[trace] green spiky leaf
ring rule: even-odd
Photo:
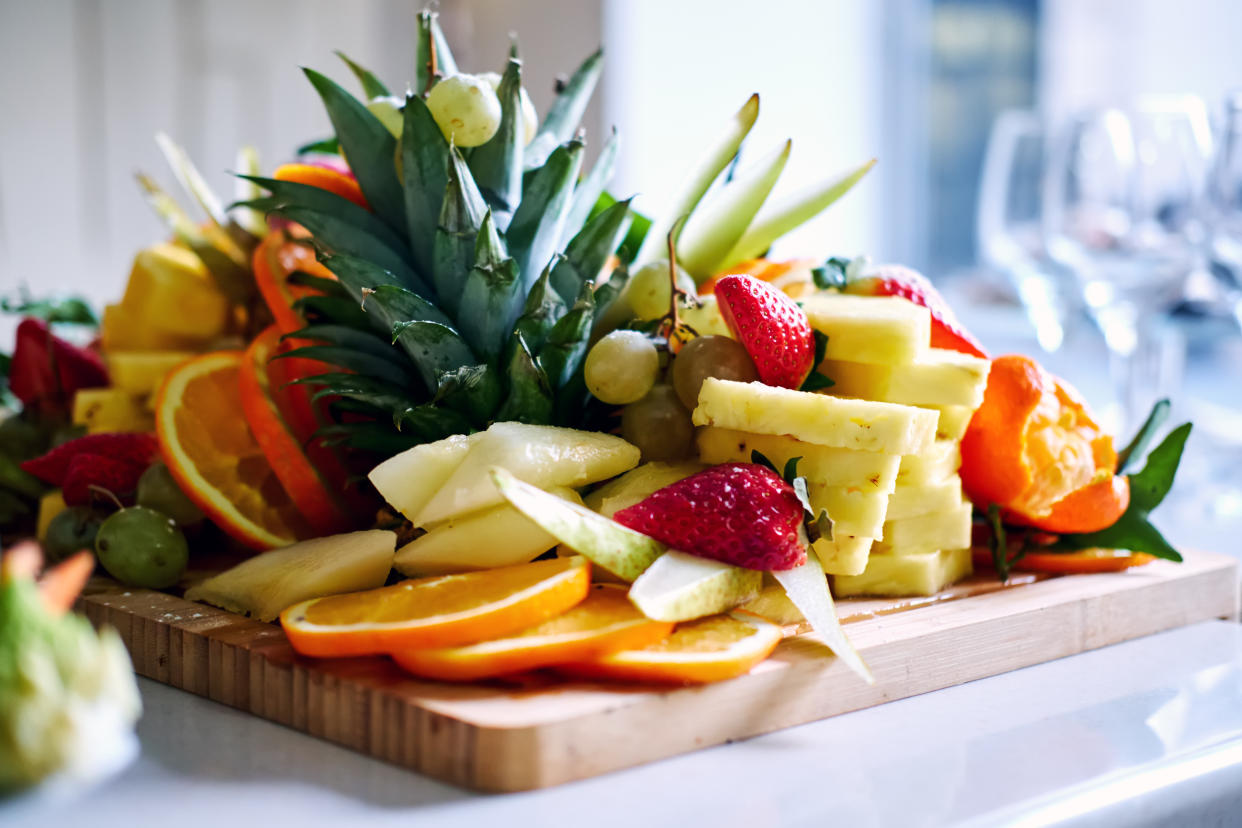
[[[592,282],[588,281],[583,283],[574,305],[552,328],[545,343],[539,352],[538,363],[554,390],[564,387],[580,369],[587,350],[595,312],[594,287]]]
[[[364,423],[345,423],[327,426],[319,429],[315,435],[326,446],[346,445],[360,451],[377,453],[386,456],[392,456],[427,441],[424,435],[411,431],[397,431],[386,423],[362,422]]]
[[[302,271],[295,271],[288,274],[285,279],[287,283],[313,289],[323,295],[334,296],[345,298],[352,298],[345,287],[338,280],[310,274]]]
[[[449,326],[427,321],[400,321],[393,324],[393,338],[410,357],[428,389],[435,391],[441,377],[462,367],[477,364],[477,358],[460,334]]]
[[[312,234],[313,242],[317,249],[330,256],[342,255],[369,262],[391,274],[397,284],[426,296],[435,296],[429,284],[422,279],[403,258],[376,237],[365,231],[334,216],[301,206],[288,206],[277,210],[281,215],[306,227]]]
[[[557,258],[546,268],[527,295],[522,313],[515,324],[514,330],[521,335],[523,339],[534,352],[538,352],[543,346],[552,327],[565,312],[566,308],[558,293],[551,286],[552,271],[561,259]]]
[[[498,371],[492,365],[480,364],[460,368],[439,377],[439,387],[433,402],[445,405],[456,410],[480,428],[485,427],[491,420],[503,398],[503,384]]]
[[[517,264],[513,258],[503,258],[504,251],[489,210],[485,217],[476,241],[475,262],[467,277],[462,295],[459,325],[463,334],[481,356],[490,361],[498,357],[523,308],[524,296]]]
[[[432,273],[434,239],[447,182],[448,168],[451,162],[448,144],[422,98],[408,94],[403,112],[404,118],[401,146],[403,193],[407,219],[406,227],[411,247],[415,254],[415,263],[421,272]]]
[[[595,282],[612,254],[625,236],[631,220],[629,213],[630,201],[626,200],[616,204],[594,217],[569,243],[565,250],[564,260],[558,263],[553,273],[553,286],[560,296],[575,296],[585,281]]]
[[[331,345],[311,345],[293,349],[276,355],[272,359],[291,358],[303,358],[317,360],[342,368],[348,369],[358,374],[385,381],[403,387],[413,384],[417,379],[412,373],[408,361],[399,359],[377,358],[373,353],[358,351]]]
[[[489,141],[474,149],[470,156],[469,165],[480,191],[494,212],[497,225],[504,231],[523,197],[522,184],[524,142],[521,115],[521,62],[510,59],[496,91],[503,111],[498,130]]]
[[[497,420],[541,424],[550,423],[553,413],[553,394],[547,377],[534,358],[520,334],[515,333],[509,347],[510,355],[505,368],[509,392],[496,417]]]
[[[331,344],[369,355],[377,359],[403,359],[389,342],[365,331],[350,327],[334,325],[310,325],[292,333],[282,336],[284,340],[292,339]]]
[[[358,80],[367,98],[386,97],[391,94],[386,86],[374,73],[358,64],[352,60],[340,50],[333,52],[345,63]]]
[[[432,442],[454,434],[470,433],[471,429],[470,423],[460,414],[453,410],[428,404],[410,408],[394,417],[394,425],[401,431],[420,435],[422,442]]]
[[[542,166],[555,148],[574,137],[599,79],[603,66],[603,52],[602,47],[587,58],[575,72],[560,91],[546,115],[528,149],[527,165],[530,169]]]
[[[434,49],[437,75],[443,77],[457,73],[457,65],[438,21],[438,13],[424,9],[418,16],[416,42],[415,91],[421,95],[429,89],[432,82],[430,71],[432,50]]]
[[[457,315],[467,276],[474,264],[476,243],[487,209],[460,154],[453,148],[446,189],[434,241],[432,273],[439,298],[450,314]]]
[[[363,329],[370,327],[371,323],[361,307],[351,299],[334,296],[310,295],[301,297],[293,302],[292,307],[303,314],[310,322],[345,326]]]
[[[291,384],[306,385],[317,389],[313,395],[314,400],[337,396],[348,399],[355,399],[394,415],[420,403],[413,394],[403,387],[371,377],[352,373],[333,372],[296,379]]]
[[[587,222],[597,214],[595,207],[613,175],[620,147],[619,135],[615,128],[592,168],[575,187],[571,205],[561,237],[562,246],[580,232]]]
[[[316,153],[332,155],[340,155],[340,147],[339,142],[335,136],[310,141],[301,145],[296,148],[295,154],[299,156],[309,154]]]
[[[522,199],[506,232],[506,239],[510,254],[517,262],[524,289],[529,289],[555,253],[570,205],[573,190],[581,164],[583,149],[583,142],[575,140],[558,147],[534,176],[530,189],[522,195]]]

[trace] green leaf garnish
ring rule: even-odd
[[[814,392],[834,386],[835,382],[818,370],[825,357],[828,340],[827,335],[815,329],[813,335],[815,343],[815,351],[812,370],[799,388],[800,391],[809,392]]]
[[[812,269],[811,273],[815,286],[821,290],[840,289],[846,285],[846,269],[850,260],[838,257],[831,257],[822,266]]]
[[[1171,410],[1171,405],[1169,399],[1165,398],[1156,402],[1145,421],[1129,444],[1118,453],[1116,474],[1122,474],[1132,461],[1142,456],[1146,448],[1168,417]]]
[[[1006,531],[1000,516],[998,504],[993,503],[988,506],[987,513],[987,518],[990,529],[989,538],[989,544],[994,568],[997,573],[999,579],[1003,582],[1008,580],[1010,567],[1024,556],[1024,549],[1020,549],[1012,558],[1009,554]]]

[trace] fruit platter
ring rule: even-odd
[[[517,42],[498,74],[461,71],[433,13],[423,11],[404,95],[343,54],[358,92],[305,68],[334,131],[268,172],[252,150],[239,152],[232,204],[211,191],[187,154],[167,135],[156,138],[193,211],[145,174],[139,188],[171,234],[138,253],[122,297],[98,317],[76,299],[5,303],[23,316],[6,372],[5,418],[0,425],[0,524],[11,543],[0,562],[0,609],[38,631],[0,651],[0,686],[20,674],[21,648],[56,638],[75,606],[102,630],[101,653],[123,641],[137,672],[458,784],[498,791],[545,786],[893,700],[1207,618],[1237,616],[1237,573],[1227,557],[1176,551],[1149,519],[1171,487],[1191,425],[1166,429],[1167,400],[1125,444],[1103,430],[1078,392],[1025,355],[990,355],[923,274],[821,250],[786,260],[770,256],[774,243],[864,182],[871,160],[783,199],[769,198],[790,155],[790,143],[737,163],[760,108],[754,95],[692,157],[679,196],[649,217],[608,187],[621,148],[615,131],[587,164],[581,118],[604,65],[598,52],[564,80],[542,119],[524,89]],[[97,692],[124,698],[122,721],[137,714],[132,694],[110,681]],[[29,764],[0,768],[0,785],[20,782]],[[0,741],[16,745],[23,736],[4,722]]]

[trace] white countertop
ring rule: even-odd
[[[784,731],[544,791],[504,795],[474,795],[152,681],[140,680],[147,710],[139,726],[142,755],[120,775],[83,794],[37,792],[0,804],[0,823],[9,828],[57,825],[129,828],[146,825],[451,826],[742,826],[749,828],[790,825],[923,826],[953,824],[1224,825],[1242,819],[1242,625],[1208,622]]]

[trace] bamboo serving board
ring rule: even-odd
[[[294,655],[280,628],[160,592],[122,588],[105,580],[93,581],[78,606],[93,622],[114,625],[129,648],[137,673],[460,786],[490,791],[514,791],[551,786],[924,693],[1203,620],[1239,617],[1239,584],[1236,560],[1224,555],[1197,552],[1178,565],[1160,561],[1130,572],[1037,579],[1027,575],[1005,587],[978,577],[931,600],[845,600],[838,605],[850,636],[878,679],[874,687],[863,684],[810,634],[790,635],[767,661],[739,679],[710,685],[675,689],[575,682],[538,674],[518,681],[453,685],[411,679],[382,657],[317,661]]]

